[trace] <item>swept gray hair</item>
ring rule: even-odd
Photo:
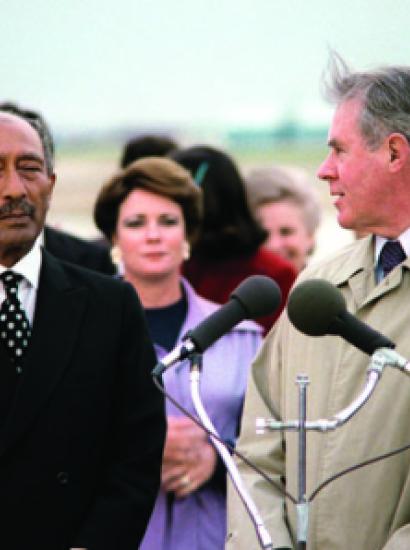
[[[410,143],[410,66],[386,66],[372,71],[352,72],[340,55],[331,51],[328,68],[323,79],[325,96],[328,100],[339,105],[343,102],[353,99],[359,99],[363,105],[359,121],[360,130],[368,146],[373,149],[378,147],[386,136],[395,132],[403,134]]]

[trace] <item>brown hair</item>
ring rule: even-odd
[[[187,233],[187,237],[190,242],[194,240],[201,220],[202,208],[201,191],[195,184],[189,172],[171,159],[158,157],[145,157],[130,164],[125,168],[118,171],[100,190],[94,208],[94,219],[97,226],[111,242],[114,234],[115,234],[120,206],[131,192],[136,189],[142,189],[167,198],[178,204],[182,208]]]

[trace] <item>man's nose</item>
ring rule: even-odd
[[[336,169],[330,155],[329,154],[319,167],[317,171],[317,177],[322,180],[326,180],[327,181],[336,177]]]
[[[6,168],[3,174],[0,178],[0,192],[4,198],[13,198],[24,197],[27,193],[25,185],[17,171],[13,168]]]

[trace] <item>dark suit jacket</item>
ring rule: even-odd
[[[71,546],[85,547],[91,550],[136,550],[143,535],[159,487],[161,459],[165,430],[165,420],[162,397],[151,380],[150,372],[155,362],[153,350],[147,334],[144,318],[134,290],[128,284],[59,261],[44,251],[32,336],[23,363],[16,393],[6,421],[0,431],[0,547],[9,550],[65,550]],[[0,369],[12,369],[4,350],[0,348]]]
[[[65,232],[53,228],[49,226],[45,226],[44,233],[44,247],[56,257],[63,260],[103,273],[111,275],[115,273],[116,269],[111,260],[108,247],[102,244],[98,244],[87,241]]]

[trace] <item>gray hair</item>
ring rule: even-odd
[[[0,104],[0,112],[10,113],[21,118],[27,122],[32,126],[39,136],[43,146],[46,169],[49,176],[54,173],[54,144],[51,132],[45,120],[39,112],[20,108],[17,104],[10,102],[4,102]]]
[[[297,205],[301,209],[304,224],[309,234],[313,235],[319,225],[321,218],[321,207],[318,195],[315,191],[304,171],[289,167],[272,166],[256,168],[250,171],[245,178],[246,187],[249,203],[254,212],[258,206],[272,202],[279,202],[286,201]]]
[[[382,67],[374,71],[352,72],[340,55],[335,52],[331,52],[327,71],[323,80],[325,95],[328,100],[339,105],[344,102],[353,99],[359,99],[363,105],[359,121],[360,130],[368,146],[372,149],[377,148],[386,136],[395,132],[403,134],[410,143],[410,66],[396,66]]]

